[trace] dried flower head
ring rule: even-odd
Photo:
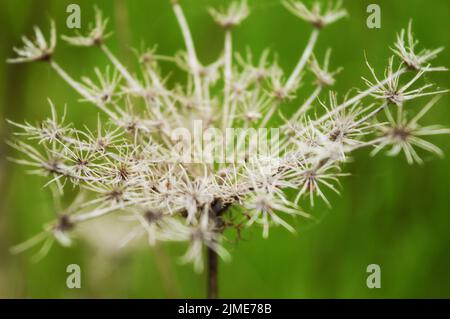
[[[227,9],[223,9],[219,10],[214,8],[210,8],[209,11],[210,14],[216,23],[225,29],[228,29],[238,25],[247,18],[250,12],[248,7],[247,0],[242,0],[238,1],[235,1],[230,4]]]
[[[380,81],[377,77],[373,68],[366,62],[375,80],[375,83],[363,78],[368,87],[376,87],[377,89],[371,94],[376,98],[398,105],[402,105],[406,101],[425,96],[439,94],[447,92],[449,90],[427,91],[426,90],[434,85],[430,83],[414,89],[410,89],[425,73],[426,71],[422,69],[417,72],[410,81],[400,86],[400,77],[406,72],[402,68],[402,64],[399,64],[398,68],[394,71],[394,60],[392,56],[389,60],[388,66],[385,71],[385,78],[390,79],[387,81]],[[429,73],[432,70],[428,70]]]
[[[418,52],[417,52],[416,48],[418,41],[414,37],[412,31],[412,21],[410,21],[406,32],[404,28],[397,36],[397,40],[392,51],[410,68],[415,70],[419,70],[430,67],[426,64],[431,60],[434,59],[439,53],[443,51],[443,47],[431,50],[427,49],[424,49]],[[435,67],[434,70],[437,71],[444,71],[447,69],[444,67]],[[407,34],[407,39],[405,39],[405,34]]]
[[[390,110],[386,109],[388,121],[387,123],[379,127],[379,132],[380,136],[378,145],[374,149],[371,154],[374,155],[384,148],[391,146],[387,154],[391,156],[397,155],[403,151],[408,163],[412,164],[415,162],[423,165],[423,161],[418,154],[415,148],[416,147],[442,157],[443,153],[441,149],[422,137],[443,134],[450,134],[450,130],[439,125],[421,126],[418,122],[435,104],[439,100],[441,96],[437,95],[426,104],[415,116],[410,119],[407,118],[407,112],[400,106],[395,119]]]
[[[56,44],[56,29],[54,21],[51,21],[50,32],[50,37],[49,41],[46,40],[42,32],[38,27],[34,27],[35,35],[34,42],[23,35],[22,39],[24,46],[21,48],[13,48],[18,57],[9,59],[6,61],[9,63],[19,63],[39,61],[46,61],[50,60],[53,54]]]
[[[96,8],[96,23],[87,36],[64,37],[69,43],[84,46],[98,46],[115,70],[99,67],[93,69],[97,80],[84,77],[79,81],[73,78],[53,59],[49,61],[51,69],[81,96],[82,100],[94,105],[100,112],[96,129],[76,127],[65,123],[65,112],[61,119],[57,114],[57,107],[51,104],[51,118],[35,125],[11,123],[21,131],[9,144],[24,156],[13,161],[31,167],[30,173],[44,176],[47,186],[58,196],[70,185],[80,194],[70,210],[59,212],[55,222],[46,225],[43,232],[16,248],[17,253],[43,242],[39,257],[44,256],[55,240],[66,247],[70,244],[79,225],[109,215],[124,215],[134,226],[122,244],[143,236],[152,247],[158,241],[186,242],[188,248],[181,261],[193,263],[196,270],[202,270],[205,246],[212,261],[216,255],[227,259],[229,255],[223,245],[228,229],[234,229],[239,235],[243,227],[261,227],[263,236],[267,238],[271,226],[281,226],[291,232],[295,230],[290,221],[295,217],[311,218],[302,208],[305,196],[313,204],[316,197],[330,205],[329,192],[338,192],[340,178],[347,175],[342,169],[355,149],[374,147],[373,154],[389,146],[391,156],[404,152],[409,163],[422,161],[416,147],[441,156],[440,149],[424,140],[423,136],[450,133],[448,129],[436,125],[422,126],[417,123],[446,90],[430,90],[431,83],[419,84],[427,73],[443,69],[430,66],[430,61],[441,49],[414,53],[415,42],[409,26],[407,47],[401,32],[395,47],[401,61],[395,62],[396,56],[390,59],[383,79],[378,78],[374,69],[368,65],[374,80],[364,80],[368,87],[353,95],[346,93],[343,99],[330,90],[338,71],[329,71],[330,51],[326,52],[323,66],[316,61],[314,49],[322,27],[334,22],[347,15],[338,2],[324,11],[317,2],[310,10],[299,1],[283,1],[287,9],[315,26],[295,67],[288,74],[280,67],[277,58],[265,50],[255,62],[249,49],[245,55],[234,53],[231,27],[240,23],[248,14],[247,2],[233,2],[227,10],[210,10],[211,16],[225,29],[224,54],[207,66],[200,62],[188,24],[179,1],[172,1],[173,9],[183,35],[185,51],[169,57],[157,54],[155,48],[140,50],[137,56],[141,67],[135,75],[110,51],[105,40],[106,22]],[[36,31],[36,43],[24,39],[25,47],[12,62],[25,62],[49,59],[57,40],[52,22],[51,40],[48,46],[40,31]],[[173,84],[161,70],[160,63],[172,62],[187,74],[187,80]],[[309,62],[310,69],[316,78],[311,91],[298,90]],[[414,109],[406,105],[424,96],[434,96],[430,102],[418,110],[411,120],[406,119]],[[393,117],[390,108],[394,108],[398,118]]]
[[[335,22],[340,19],[347,16],[347,11],[344,9],[342,9],[342,1],[336,1],[333,6],[333,1],[328,2],[328,7],[324,10],[322,10],[322,3],[318,2],[314,2],[310,10],[302,1],[294,0],[283,0],[283,4],[291,13],[304,20],[310,23],[314,26],[319,29],[324,27],[330,24]]]
[[[106,29],[108,21],[109,20],[102,17],[102,12],[95,6],[95,21],[94,25],[90,27],[90,31],[85,35],[78,34],[77,36],[67,36],[63,35],[61,38],[70,44],[76,46],[93,46],[102,44],[112,33],[106,33]]]
[[[316,77],[317,84],[321,86],[330,86],[334,85],[335,81],[335,76],[342,71],[342,68],[339,68],[333,71],[329,71],[329,66],[331,53],[331,49],[327,49],[322,67],[319,64],[319,63],[314,55],[311,57],[310,64],[310,70]]]

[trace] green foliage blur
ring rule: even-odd
[[[11,128],[4,119],[34,122],[49,115],[48,96],[62,110],[65,103],[68,107],[68,118],[78,126],[95,126],[98,111],[92,105],[78,102],[79,96],[44,63],[7,65],[5,59],[13,56],[12,47],[19,44],[22,34],[31,35],[33,25],[39,25],[47,33],[50,18],[55,19],[59,34],[73,34],[65,26],[67,4],[74,3],[81,5],[83,31],[93,19],[94,2],[110,19],[109,29],[115,33],[108,41],[110,48],[133,69],[137,65],[131,49],[157,44],[160,54],[171,55],[185,48],[169,0],[67,0],[0,0],[0,171],[0,298],[164,298],[177,297],[200,298],[205,296],[205,274],[196,274],[190,265],[179,265],[178,258],[184,251],[185,245],[161,245],[155,251],[143,246],[129,252],[113,248],[110,238],[116,233],[112,230],[108,233],[97,224],[95,233],[104,238],[92,245],[80,240],[73,248],[65,249],[55,245],[46,258],[36,264],[31,262],[32,251],[19,255],[10,255],[9,248],[39,232],[44,224],[56,217],[51,195],[40,177],[26,175],[26,169],[7,161],[6,157],[15,154],[4,142],[11,136]],[[331,210],[321,203],[313,208],[305,206],[317,219],[312,222],[296,219],[298,234],[293,235],[280,228],[272,229],[268,240],[263,240],[259,229],[244,232],[242,240],[225,244],[233,256],[231,262],[220,264],[220,296],[226,298],[450,298],[450,140],[447,135],[432,139],[448,156],[442,160],[426,154],[424,167],[408,165],[403,157],[392,158],[381,155],[371,158],[366,150],[359,151],[344,169],[353,175],[343,178],[341,195],[328,194],[333,205]],[[338,75],[335,87],[342,97],[347,90],[364,86],[360,77],[369,73],[364,61],[364,54],[379,73],[383,71],[397,32],[413,18],[413,29],[422,45],[431,48],[442,46],[450,48],[449,26],[450,4],[449,0],[346,0],[344,4],[351,16],[328,27],[321,34],[316,52],[320,59],[328,47],[333,47],[332,66],[344,66],[344,71]],[[311,27],[285,10],[278,0],[250,0],[251,15],[234,33],[234,45],[241,53],[249,46],[258,56],[266,47],[278,53],[279,62],[285,70],[290,70],[296,63],[306,43]],[[201,61],[211,63],[222,51],[223,34],[208,15],[206,8],[227,3],[223,0],[182,0]],[[93,74],[93,66],[106,66],[107,59],[96,49],[72,48],[58,39],[55,59],[76,78]],[[450,125],[450,96],[445,96],[425,119],[425,123]],[[70,264],[80,264],[82,271],[82,289],[66,288],[66,267]],[[381,5],[382,29],[366,28],[367,6],[370,2]],[[366,266],[373,263],[381,265],[381,289],[368,289],[366,285]],[[450,76],[447,72],[428,75],[441,87],[450,88]],[[445,50],[436,61],[436,65],[450,66],[449,50]],[[164,71],[173,73],[173,78],[182,77],[169,65],[164,65]],[[427,98],[412,103],[407,107],[419,107]]]

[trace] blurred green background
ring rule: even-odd
[[[355,154],[354,159],[345,169],[353,175],[342,179],[342,196],[330,194],[332,209],[319,204],[310,211],[320,220],[314,224],[297,219],[298,235],[293,235],[280,228],[272,229],[269,239],[262,240],[260,230],[246,231],[241,242],[226,244],[233,257],[231,262],[220,264],[220,297],[305,298],[363,298],[450,297],[450,167],[448,158],[440,159],[424,154],[424,167],[407,165],[403,157],[392,158],[380,156],[371,159],[365,150]],[[156,251],[143,247],[127,251],[116,250],[111,236],[118,225],[112,222],[110,232],[95,224],[90,232],[99,235],[93,245],[81,241],[72,248],[64,249],[55,245],[47,257],[37,264],[30,261],[31,253],[11,255],[8,248],[40,231],[43,223],[53,220],[55,214],[51,197],[47,189],[42,189],[43,180],[38,177],[26,175],[24,168],[6,161],[6,157],[13,152],[3,143],[12,132],[2,119],[0,128],[0,297],[48,298],[111,297],[161,298],[170,297],[205,297],[205,274],[195,274],[190,265],[180,265],[176,259],[186,249],[184,245],[162,245]],[[20,122],[26,119],[33,122],[50,114],[46,97],[51,97],[60,110],[67,102],[69,119],[77,125],[95,125],[97,111],[92,105],[77,102],[79,97],[44,64],[6,65],[5,60],[13,55],[11,47],[19,45],[21,34],[31,35],[33,24],[39,25],[47,33],[49,18],[54,18],[60,34],[73,34],[65,28],[66,5],[77,2],[82,8],[82,32],[93,19],[93,2],[111,19],[109,29],[115,33],[107,43],[119,57],[134,68],[134,57],[129,48],[158,44],[159,52],[170,55],[183,48],[183,42],[169,0],[114,0],[108,1],[0,0],[0,109],[3,117]],[[328,46],[333,48],[332,65],[345,67],[334,88],[342,94],[351,88],[362,87],[361,76],[368,73],[364,63],[364,51],[374,67],[381,73],[386,63],[396,34],[413,17],[414,31],[423,45],[432,48],[440,46],[450,47],[449,26],[450,4],[448,0],[407,0],[361,1],[354,0],[343,2],[351,16],[327,28],[320,36],[316,52],[320,58]],[[257,54],[267,47],[278,53],[281,66],[287,70],[294,66],[309,36],[310,26],[288,13],[277,0],[249,0],[252,10],[250,17],[235,31],[235,47],[242,52],[248,46]],[[227,3],[222,0],[182,0],[202,62],[212,62],[222,51],[222,31],[214,25],[206,10],[207,6]],[[93,66],[106,66],[106,58],[96,49],[71,48],[60,41],[54,58],[76,78],[93,74]],[[425,119],[426,124],[440,123],[450,127],[450,98],[446,95]],[[66,265],[77,263],[82,267],[82,288],[71,290],[66,287]],[[366,284],[366,266],[373,263],[380,264],[382,273],[382,289],[367,289]],[[367,29],[365,22],[367,17],[366,8],[371,2],[381,5],[382,29]],[[428,76],[442,87],[450,88],[450,76],[447,72]],[[432,139],[446,154],[450,155],[450,141],[448,135]],[[449,50],[439,56],[435,64],[450,66]],[[171,66],[165,66],[164,71],[171,72]]]

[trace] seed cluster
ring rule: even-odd
[[[128,216],[135,226],[123,244],[145,235],[150,245],[160,241],[186,242],[189,248],[181,260],[192,263],[201,271],[203,247],[208,247],[225,259],[229,255],[222,245],[225,229],[234,228],[239,233],[242,227],[261,226],[264,238],[268,236],[270,227],[281,226],[290,231],[295,231],[289,222],[295,216],[311,217],[299,207],[306,196],[312,204],[317,196],[328,204],[326,189],[336,192],[340,177],[347,175],[340,170],[353,151],[360,148],[372,148],[373,155],[388,147],[388,155],[404,153],[409,163],[422,162],[417,149],[441,155],[441,150],[423,138],[428,135],[447,134],[450,130],[436,125],[422,126],[418,122],[446,90],[433,90],[431,84],[419,84],[425,74],[447,70],[429,63],[442,49],[418,51],[410,26],[399,34],[383,78],[367,63],[373,79],[363,79],[368,86],[352,96],[348,94],[342,99],[331,89],[341,68],[330,70],[331,50],[326,51],[323,63],[319,63],[313,50],[320,35],[330,25],[348,15],[338,2],[324,9],[318,2],[309,8],[298,0],[285,0],[284,5],[288,10],[312,25],[311,35],[296,67],[289,73],[284,72],[267,49],[256,62],[252,53],[238,54],[233,51],[232,35],[235,29],[251,12],[245,1],[234,2],[226,9],[209,9],[210,15],[225,32],[224,53],[210,65],[201,64],[179,0],[171,3],[182,32],[186,49],[172,57],[159,55],[154,48],[136,52],[141,68],[137,74],[132,74],[107,47],[107,22],[97,8],[94,26],[85,35],[61,36],[70,45],[96,48],[105,54],[112,66],[95,68],[95,79],[85,77],[78,81],[70,76],[55,60],[56,30],[52,21],[49,42],[40,30],[35,28],[35,39],[23,38],[24,47],[15,49],[18,57],[8,60],[12,63],[40,61],[46,63],[88,103],[101,110],[96,130],[80,129],[66,123],[66,115],[58,116],[56,107],[51,103],[51,118],[37,124],[9,122],[20,130],[9,144],[24,155],[14,161],[32,168],[31,173],[45,176],[47,185],[59,196],[69,184],[80,193],[75,202],[52,223],[45,225],[43,233],[16,247],[15,251],[21,251],[41,242],[45,242],[39,256],[43,256],[55,240],[66,246],[70,245],[78,224],[112,214]],[[222,132],[229,128],[243,128],[236,138],[232,147],[222,140],[208,139],[203,147],[231,149],[233,159],[243,159],[235,162],[186,162],[179,151],[185,147],[183,135],[173,135],[174,131],[181,128],[195,136],[195,121],[202,121],[204,131],[215,127]],[[278,138],[270,141],[270,152],[262,154],[256,151],[258,143],[246,135],[248,129],[274,128],[280,121]],[[173,63],[188,75],[186,83],[171,84],[161,72],[160,63]],[[315,76],[312,93],[299,89],[303,76],[308,71]],[[410,101],[433,97],[413,114]]]

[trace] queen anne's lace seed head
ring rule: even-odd
[[[416,70],[420,70],[424,68],[430,68],[427,64],[430,60],[434,59],[439,53],[443,51],[443,47],[438,48],[430,50],[428,49],[424,49],[418,52],[416,46],[417,48],[418,41],[414,37],[412,31],[412,21],[410,21],[407,30],[403,29],[401,31],[397,36],[397,40],[392,51],[410,68]],[[444,67],[435,67],[434,70],[437,71],[443,71],[447,69]],[[405,40],[405,33],[407,38]]]
[[[22,39],[24,46],[20,48],[13,48],[18,57],[9,59],[8,58],[7,62],[12,63],[19,63],[39,61],[49,61],[53,54],[56,44],[56,29],[54,21],[51,21],[50,32],[50,37],[48,41],[45,38],[42,32],[38,27],[34,27],[35,37],[34,42],[23,35]]]
[[[108,23],[108,19],[104,19],[102,16],[102,12],[95,6],[95,24],[89,28],[91,29],[86,35],[68,36],[63,35],[61,38],[70,44],[76,46],[93,46],[102,44],[111,34],[106,32],[106,28]]]
[[[409,164],[413,164],[415,162],[419,164],[424,164],[416,149],[417,148],[427,151],[439,156],[443,156],[442,150],[433,144],[425,140],[423,137],[428,136],[442,134],[450,134],[450,129],[437,125],[425,126],[421,126],[418,122],[431,108],[435,103],[439,100],[440,96],[436,96],[425,105],[420,112],[410,119],[407,118],[407,111],[400,107],[395,118],[389,109],[386,110],[388,121],[387,123],[379,127],[380,140],[379,144],[375,147],[371,154],[374,155],[384,148],[391,147],[387,154],[391,156],[397,155],[401,152],[403,152]]]
[[[210,14],[218,25],[225,29],[229,29],[239,24],[248,17],[249,13],[249,9],[246,0],[241,0],[239,1],[235,1],[231,3],[227,9],[218,10],[214,8],[210,8],[209,11]]]
[[[96,99],[96,104],[107,104],[113,102],[113,98],[118,94],[117,89],[120,82],[120,77],[118,72],[114,69],[112,76],[108,66],[103,74],[98,68],[95,68],[95,74],[97,78],[97,83],[87,77],[83,77],[82,81],[87,92],[89,92],[90,96]]]
[[[320,29],[346,16],[347,16],[347,11],[341,8],[342,4],[342,1],[336,1],[333,6],[333,1],[329,1],[326,9],[322,11],[322,3],[318,2],[314,2],[310,10],[302,1],[294,0],[284,0],[283,5],[292,13],[298,17],[310,23],[317,28]]]
[[[9,122],[19,130],[9,144],[23,156],[11,160],[31,168],[29,172],[46,178],[46,186],[58,197],[70,184],[80,195],[66,211],[58,209],[56,221],[44,226],[43,232],[13,249],[18,252],[37,244],[43,244],[37,258],[44,256],[55,241],[66,247],[71,244],[79,224],[108,215],[122,215],[135,225],[122,244],[143,236],[152,247],[158,241],[186,242],[188,248],[181,261],[192,262],[197,270],[202,270],[204,246],[224,258],[230,256],[222,245],[226,229],[235,229],[239,236],[243,227],[260,226],[266,238],[272,226],[281,226],[292,232],[291,220],[299,215],[307,218],[312,217],[301,209],[306,197],[312,206],[316,197],[330,205],[329,192],[339,192],[339,179],[348,174],[342,171],[342,163],[347,162],[353,150],[372,146],[374,154],[387,147],[389,156],[404,152],[408,163],[422,162],[418,148],[442,156],[442,150],[425,140],[424,136],[450,133],[448,129],[436,125],[424,126],[417,124],[446,90],[431,89],[432,83],[420,83],[428,72],[445,70],[429,64],[441,49],[415,52],[416,44],[409,25],[407,44],[404,31],[399,35],[394,51],[400,60],[390,59],[382,80],[369,64],[373,80],[364,80],[368,87],[354,94],[338,95],[328,90],[336,82],[335,75],[341,70],[330,71],[330,51],[326,52],[323,64],[318,63],[314,47],[321,28],[338,20],[346,15],[339,2],[324,9],[317,3],[310,9],[298,1],[283,1],[287,9],[315,26],[307,45],[292,73],[288,74],[280,67],[276,55],[264,50],[259,58],[254,59],[250,49],[243,54],[234,54],[230,28],[242,22],[249,12],[246,1],[233,2],[227,10],[209,10],[215,21],[226,30],[224,54],[208,65],[201,64],[179,1],[171,1],[183,34],[186,49],[172,57],[160,56],[154,47],[135,52],[141,68],[133,75],[106,46],[106,22],[97,8],[95,24],[86,36],[64,37],[70,44],[85,46],[99,46],[114,69],[99,67],[93,69],[96,79],[85,77],[79,82],[71,77],[52,57],[56,42],[56,34],[53,22],[48,42],[37,27],[35,42],[24,38],[24,48],[15,50],[19,56],[9,62],[48,61],[51,68],[81,96],[82,100],[96,106],[101,112],[95,129],[86,128],[80,129],[66,122],[66,112],[57,112],[59,107],[51,104],[51,117],[37,124]],[[187,82],[170,81],[159,64],[172,62],[187,74]],[[307,93],[307,86],[299,90],[309,60],[309,69],[315,77],[312,92]],[[412,101],[428,95],[435,97],[422,108],[409,107]]]
[[[322,67],[319,64],[315,56],[311,56],[310,69],[311,71],[316,77],[317,84],[321,86],[330,86],[334,85],[335,81],[335,76],[342,71],[342,68],[339,68],[333,71],[329,71],[329,65],[330,61],[331,49],[327,49]]]
[[[394,59],[392,56],[387,67],[384,76],[389,81],[380,81],[377,77],[373,68],[366,62],[375,80],[374,83],[364,78],[363,79],[369,87],[373,87],[378,88],[371,93],[373,97],[380,99],[398,106],[403,104],[406,101],[425,96],[439,94],[447,92],[449,90],[426,91],[434,84],[429,83],[417,88],[409,89],[425,74],[426,70],[422,69],[417,72],[409,81],[402,85],[400,85],[400,79],[404,72],[401,64],[394,70]]]

